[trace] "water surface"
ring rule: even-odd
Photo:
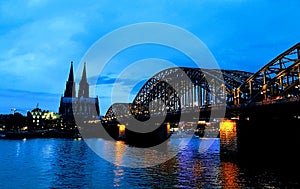
[[[293,178],[282,175],[279,171],[257,167],[252,167],[244,166],[234,160],[225,162],[220,160],[219,149],[220,143],[220,139],[208,139],[214,140],[212,145],[206,153],[200,153],[198,149],[201,142],[202,141],[195,137],[183,151],[173,158],[162,164],[153,167],[143,168],[127,168],[110,163],[99,157],[89,148],[83,140],[61,139],[38,139],[16,140],[0,140],[0,165],[1,169],[0,174],[0,188],[112,188],[116,187],[125,188],[224,188],[265,187],[272,188],[285,187],[294,187],[299,186],[299,181]]]

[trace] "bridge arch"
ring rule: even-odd
[[[298,43],[279,55],[267,64],[254,74],[250,76],[247,80],[233,91],[234,95],[234,104],[247,104],[251,102],[257,102],[273,98],[284,93],[287,93],[293,87],[297,86],[299,82],[299,71],[300,49],[300,43]]]
[[[107,112],[105,117],[116,118],[116,116],[121,110],[127,114],[132,114],[135,116],[150,114],[149,110],[149,106],[151,102],[157,99],[164,103],[161,107],[166,109],[157,109],[157,112],[150,112],[153,113],[159,113],[166,110],[169,113],[175,113],[187,109],[198,109],[201,107],[208,107],[208,106],[228,103],[229,104],[233,104],[234,98],[232,91],[243,83],[252,73],[234,70],[224,70],[206,69],[182,67],[175,67],[163,70],[151,77],[142,87],[134,98],[132,103],[127,104],[119,103],[112,105]],[[187,76],[191,82],[188,82],[183,78]]]

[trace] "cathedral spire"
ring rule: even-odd
[[[73,69],[73,63],[71,60],[71,64],[68,80],[66,83],[66,86],[64,94],[64,97],[75,97],[76,93],[74,78]]]
[[[83,81],[87,83],[86,70],[86,62],[84,62],[84,68],[83,69],[81,81]]]
[[[79,86],[78,97],[81,98],[79,97],[89,98],[89,85],[87,81],[86,67],[86,63],[84,63],[84,67],[83,69],[81,81],[80,80]]]
[[[73,68],[73,61],[71,61],[71,65],[69,75],[68,81],[70,82],[74,82]]]

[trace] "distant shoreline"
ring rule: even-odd
[[[79,134],[78,130],[69,130],[65,131],[51,130],[37,130],[35,131],[8,131],[4,133],[2,132],[0,136],[0,139],[22,139],[27,138],[25,139],[38,138],[81,138],[80,134]]]

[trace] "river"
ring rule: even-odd
[[[141,168],[131,168],[118,166],[103,159],[96,155],[87,145],[84,140],[62,139],[44,139],[10,140],[0,140],[0,188],[113,188],[117,187],[122,188],[246,188],[244,187],[268,188],[299,187],[300,181],[294,178],[283,175],[278,171],[272,169],[252,166],[246,166],[235,160],[229,161],[224,161],[220,160],[220,140],[217,138],[204,140],[212,140],[212,144],[208,150],[204,153],[200,153],[197,149],[202,140],[198,138],[193,138],[189,143],[184,150],[179,153],[173,158],[166,162],[153,167]]]

